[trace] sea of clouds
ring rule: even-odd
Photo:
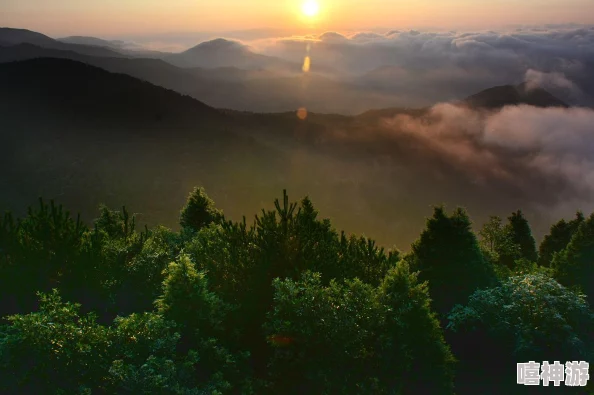
[[[298,62],[302,60],[305,53],[309,53],[314,71],[317,64],[333,68],[339,76],[370,88],[410,93],[412,99],[419,104],[451,99],[470,94],[496,85],[517,84],[527,80],[550,90],[556,95],[572,104],[592,105],[594,88],[594,26],[545,26],[541,27],[519,28],[507,31],[465,32],[426,32],[414,30],[403,31],[395,30],[382,33],[372,32],[358,32],[347,34],[328,32],[317,35],[262,39],[246,42],[254,51]]]

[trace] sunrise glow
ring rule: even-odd
[[[318,15],[319,11],[319,5],[317,1],[313,0],[308,0],[303,4],[302,9],[303,14],[308,17],[312,18]]]

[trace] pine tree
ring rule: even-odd
[[[524,216],[521,210],[516,211],[508,219],[508,223],[507,227],[511,233],[512,241],[520,247],[521,257],[535,263],[538,259],[538,254],[536,248],[536,243],[531,231],[530,225]]]
[[[588,219],[581,223],[565,249],[559,253],[555,254],[552,263],[556,279],[562,284],[571,287],[577,286],[586,294],[591,305],[594,303],[594,213]]]
[[[520,246],[513,242],[513,236],[509,227],[503,225],[502,219],[497,216],[491,216],[489,221],[483,227],[479,233],[481,237],[481,246],[487,255],[491,257],[491,260],[495,263],[512,269],[516,260],[521,258]]]
[[[197,271],[195,266],[188,256],[182,255],[177,262],[169,263],[163,285],[163,293],[155,302],[158,311],[164,317],[177,323],[181,330],[183,341],[194,346],[198,337],[211,335],[221,324],[224,313],[224,305],[216,295],[208,290],[208,284],[204,273]]]
[[[495,281],[493,266],[486,260],[481,252],[477,239],[472,231],[470,219],[463,209],[457,209],[451,216],[447,215],[443,207],[436,207],[432,218],[427,220],[426,230],[422,234],[419,240],[412,245],[412,269],[420,271],[419,281],[429,281],[429,289],[433,302],[433,306],[442,316],[449,312],[456,304],[464,304],[469,296],[477,289],[489,286]]]
[[[223,221],[224,217],[222,211],[216,208],[213,200],[209,198],[204,189],[196,187],[189,195],[186,206],[182,210],[180,216],[180,226],[184,229],[196,232],[213,222],[219,223]]]
[[[554,254],[563,250],[569,243],[581,223],[585,221],[585,218],[582,212],[577,212],[574,220],[568,222],[563,219],[552,226],[549,234],[544,237],[539,249],[539,265],[549,267],[553,259]]]

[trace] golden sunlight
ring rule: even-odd
[[[302,10],[303,14],[308,17],[312,18],[318,15],[319,11],[319,5],[317,1],[315,0],[307,0],[307,1],[303,3]]]

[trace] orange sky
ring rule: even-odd
[[[321,12],[319,16],[313,19],[304,18],[300,11],[304,0],[143,0],[4,0],[0,14],[0,26],[29,28],[52,36],[73,35],[83,35],[116,36],[122,34],[135,34],[192,31],[222,31],[267,28],[300,29],[311,26],[321,30],[368,29],[377,27],[398,28],[430,27],[463,29],[492,28],[508,24],[581,23],[594,23],[594,0],[413,0],[319,0]]]

